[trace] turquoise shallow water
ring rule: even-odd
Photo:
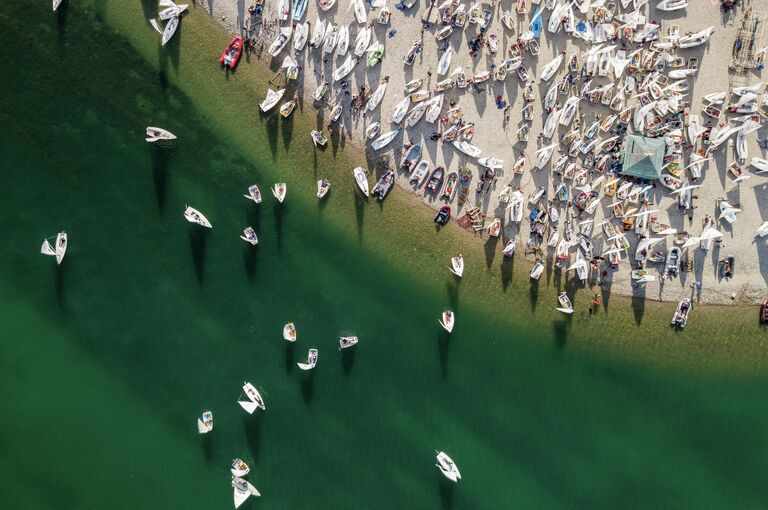
[[[159,54],[140,5],[96,0],[69,4],[60,16],[16,0],[0,5],[0,42],[8,55],[25,55],[29,66],[7,61],[0,76],[0,180],[4,188],[0,261],[0,386],[6,418],[0,440],[0,508],[231,508],[228,463],[235,455],[247,460],[262,497],[247,508],[472,508],[759,507],[768,499],[765,377],[751,363],[750,375],[723,376],[725,370],[695,370],[697,362],[721,357],[730,371],[758,351],[764,338],[748,311],[720,322],[718,308],[705,309],[682,336],[663,327],[668,311],[651,305],[641,320],[625,300],[615,300],[608,315],[565,322],[550,311],[555,290],[542,284],[540,302],[532,307],[528,280],[468,252],[468,277],[456,285],[437,254],[464,242],[455,230],[435,234],[423,209],[393,195],[383,206],[363,202],[354,191],[344,155],[335,169],[331,153],[310,152],[306,121],[298,116],[288,124],[257,116],[248,65],[228,77],[206,64],[226,37],[197,11],[185,18],[178,41]],[[277,207],[269,196],[259,208],[239,197],[253,181],[265,187],[282,178],[289,184],[287,202]],[[41,239],[63,228],[71,234],[68,255],[60,268],[37,253]],[[243,378],[254,382],[267,400],[267,412],[250,418],[235,403]],[[147,123],[170,127],[181,139],[171,152],[146,146],[141,135]],[[445,449],[458,463],[464,476],[459,486],[449,486],[433,466],[435,449]],[[187,202],[205,212],[215,226],[209,233],[186,223],[181,214]],[[316,204],[312,191],[318,175],[332,175],[335,184],[325,204]],[[215,413],[215,431],[202,438],[195,431],[195,416],[208,407]],[[600,349],[619,350],[647,359],[650,351],[664,367],[596,354]],[[436,323],[440,310],[450,306],[457,312],[457,327],[449,338]],[[294,367],[312,346],[320,348],[319,367],[308,375]],[[351,332],[362,338],[354,352],[339,354],[336,338]],[[247,224],[256,227],[262,243],[255,250],[236,237]],[[296,322],[300,341],[288,347],[280,338],[283,323]]]

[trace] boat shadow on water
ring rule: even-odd
[[[201,285],[203,283],[204,271],[204,264],[206,245],[206,241],[208,234],[208,229],[195,225],[190,225],[189,235],[190,249],[192,260],[198,281]]]
[[[213,461],[213,446],[212,441],[213,439],[212,434],[203,434],[201,438],[201,446],[203,454],[206,464],[211,465]]]
[[[438,481],[438,486],[441,504],[443,509],[449,509],[453,507],[454,501],[454,483],[449,481],[442,476],[438,472],[438,476],[442,477]]]
[[[295,343],[285,341],[285,363],[286,373],[289,374],[293,371],[295,363],[294,359]]]
[[[301,374],[300,385],[302,397],[306,405],[310,405],[314,397],[314,379],[312,375],[313,369],[307,373]]]
[[[73,7],[68,5],[61,8],[57,9],[55,13],[56,17],[57,30],[59,49],[64,50],[66,46],[67,18],[69,9]]]
[[[638,287],[633,289],[633,293],[631,301],[631,304],[635,321],[638,326],[641,325],[642,319],[644,315],[645,310],[646,298],[646,289],[645,285],[641,285]]]
[[[510,257],[503,257],[500,268],[502,288],[504,293],[506,292],[513,278],[514,274],[514,256]]]
[[[358,238],[359,241],[362,241],[363,231],[364,218],[365,214],[365,209],[367,201],[361,194],[358,190],[353,190],[354,194],[355,208],[355,215],[357,224]]]
[[[282,253],[282,245],[283,223],[283,204],[276,202],[273,205],[274,216],[274,220],[276,239],[276,244],[278,253]]]
[[[63,312],[65,307],[65,296],[64,292],[65,282],[65,271],[68,265],[72,263],[71,254],[66,263],[67,264],[53,266],[54,275],[54,292],[59,310],[61,312]]]
[[[484,250],[487,268],[490,269],[492,265],[496,255],[497,247],[499,241],[499,237],[495,237],[489,236],[487,241],[484,244]]]
[[[349,349],[350,348],[341,350],[341,355],[342,369],[345,376],[349,376],[353,367],[355,358],[355,348]]]
[[[288,151],[293,135],[293,116],[291,115],[280,120],[280,128],[282,136],[283,144],[285,150]]]
[[[567,315],[560,319],[553,321],[553,337],[555,345],[557,348],[562,350],[565,346],[567,340],[572,319],[572,315]]]
[[[260,455],[261,436],[260,427],[260,416],[244,415],[242,417],[243,429],[249,452],[251,456],[251,460],[254,465],[258,464]]]
[[[150,147],[151,153],[151,159],[153,180],[154,184],[158,209],[161,214],[164,210],[168,177],[168,171],[169,163],[172,153],[169,149],[154,144]]]
[[[272,112],[265,113],[260,111],[260,116],[264,122],[267,139],[269,148],[273,161],[276,161],[276,154],[277,156],[279,114]]]
[[[437,345],[442,378],[444,380],[446,380],[448,375],[448,363],[450,347],[451,334],[441,328],[438,332]]]
[[[538,300],[539,294],[539,280],[531,279],[529,290],[529,299],[531,311],[533,313],[535,312]]]

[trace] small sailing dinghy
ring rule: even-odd
[[[245,228],[240,238],[254,246],[258,245],[258,238],[256,233],[254,229],[250,227]]]
[[[211,411],[205,411],[197,421],[197,426],[199,434],[205,434],[213,430],[213,417]]]
[[[310,348],[308,352],[307,361],[306,363],[297,363],[297,366],[302,370],[306,371],[315,368],[317,362],[318,354],[318,350],[314,348]]]
[[[273,196],[277,199],[279,203],[283,203],[285,197],[287,192],[287,188],[286,183],[276,183],[272,189]]]
[[[453,482],[457,482],[461,477],[459,470],[454,461],[444,452],[438,452],[436,465],[444,476]]]
[[[311,136],[313,143],[316,147],[324,147],[327,143],[327,139],[322,132],[316,130],[312,130]]]
[[[291,26],[281,27],[277,36],[268,49],[268,53],[273,57],[277,56],[283,49],[286,45],[289,40],[293,30]]]
[[[374,150],[379,150],[387,145],[396,137],[400,130],[396,128],[396,130],[388,132],[380,136],[380,137],[373,141],[371,145]]]
[[[538,280],[544,272],[545,266],[544,262],[540,259],[535,262],[535,263],[531,271],[530,276],[531,279]]]
[[[208,219],[201,213],[197,210],[187,205],[184,214],[185,218],[192,223],[196,223],[207,228],[212,228],[212,226]]]
[[[45,255],[56,257],[57,264],[61,264],[67,249],[68,237],[65,231],[57,234],[55,242],[55,249],[47,238],[44,240],[41,247],[41,253]]]
[[[242,459],[236,458],[232,461],[230,470],[233,476],[238,477],[242,477],[246,475],[251,471],[249,467]]]
[[[361,167],[357,167],[353,169],[353,175],[358,186],[362,193],[367,197],[369,196],[369,186],[368,182],[367,171]]]
[[[454,327],[455,317],[452,311],[448,310],[443,312],[439,321],[440,325],[449,333],[451,333]]]
[[[316,195],[318,199],[323,198],[327,194],[329,190],[331,185],[330,181],[325,179],[321,179],[317,181],[317,191]]]
[[[687,322],[689,314],[691,310],[692,306],[691,300],[688,298],[683,298],[678,304],[675,312],[671,321],[671,325],[676,326],[682,329],[684,328]]]
[[[461,278],[463,276],[464,266],[464,262],[462,253],[457,253],[457,255],[451,258],[451,265],[449,268],[452,273]]]
[[[281,89],[277,91],[275,91],[270,88],[267,92],[265,99],[260,103],[260,107],[261,111],[265,113],[274,107],[280,100],[285,93],[285,89]]]
[[[262,197],[261,199],[261,194],[260,190],[257,185],[253,184],[248,189],[248,195],[242,195],[246,198],[253,200],[257,204],[261,203]]]
[[[340,349],[345,349],[353,346],[357,344],[358,342],[358,337],[356,336],[347,336],[343,337],[340,337],[339,341]]]
[[[291,342],[295,342],[297,337],[297,331],[294,323],[290,322],[285,325],[283,329],[283,338],[287,341]]]
[[[558,296],[558,300],[561,307],[555,309],[561,312],[567,314],[572,314],[574,310],[570,299],[565,291],[564,291]]]
[[[172,133],[162,128],[148,126],[146,129],[146,142],[151,143],[161,141],[168,141],[175,140],[177,137]]]
[[[248,399],[249,400],[238,400],[239,405],[251,415],[257,408],[264,410],[266,409],[263,399],[257,389],[251,383],[247,381],[243,383],[243,391]]]
[[[260,496],[260,494],[254,486],[245,480],[239,477],[233,476],[231,484],[234,490],[234,504],[236,509],[240,507],[251,495]]]
[[[380,122],[374,122],[365,129],[366,138],[371,139],[375,137],[380,132],[381,126]]]

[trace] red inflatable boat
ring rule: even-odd
[[[240,36],[236,36],[230,42],[220,58],[219,62],[226,67],[231,69],[236,66],[242,53],[243,45],[243,41]]]

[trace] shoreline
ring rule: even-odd
[[[666,302],[675,302],[682,298],[694,295],[693,281],[703,281],[703,289],[698,289],[696,302],[711,304],[758,304],[764,299],[768,270],[765,260],[768,247],[764,241],[747,238],[747,233],[760,224],[760,214],[741,214],[734,230],[727,232],[721,247],[706,252],[696,249],[693,255],[694,272],[664,281],[660,278],[639,288],[633,288],[626,266],[633,261],[631,255],[617,271],[609,271],[603,277],[616,295]],[[370,91],[382,76],[388,76],[390,83],[382,104],[373,111],[352,117],[348,113],[348,101],[344,103],[343,128],[326,134],[336,150],[351,148],[364,150],[371,173],[375,173],[370,164],[383,154],[398,162],[403,152],[402,145],[407,138],[412,144],[418,141],[424,146],[423,158],[446,166],[446,173],[455,170],[459,164],[471,170],[473,177],[468,187],[473,188],[483,167],[467,160],[448,145],[429,142],[429,132],[437,129],[437,125],[421,124],[398,135],[393,143],[380,153],[374,153],[366,142],[364,130],[371,122],[388,118],[393,106],[400,98],[397,88],[401,88],[406,75],[421,76],[410,68],[403,69],[400,59],[392,54],[403,54],[414,38],[406,34],[410,28],[418,35],[423,8],[420,4],[404,12],[393,9],[390,25],[375,25],[375,37],[386,46],[382,64],[367,70],[360,64],[347,79],[353,91],[364,83]],[[514,126],[519,126],[521,94],[517,78],[508,77],[500,91],[513,108],[505,114],[511,118],[504,120],[504,112],[496,108],[488,90],[481,94],[456,94],[456,88],[450,90],[451,97],[478,126],[473,143],[480,147],[493,146],[491,151],[483,151],[483,155],[493,155],[505,160],[506,166],[525,149],[531,165],[532,154],[535,150],[535,134],[539,131],[544,115],[540,108],[540,100],[535,102],[536,114],[527,148],[514,139]],[[711,211],[710,216],[717,217],[716,198],[723,196],[747,209],[742,200],[760,212],[761,195],[768,199],[768,192],[761,176],[756,176],[733,189],[725,172],[726,162],[717,161],[722,174],[719,183],[713,175],[703,183],[709,187],[702,189],[697,209]],[[301,104],[312,108],[317,116],[317,130],[329,126],[325,104],[316,107],[305,100],[323,80],[330,81],[330,72],[342,59],[334,54],[328,55],[325,65],[319,59],[319,50],[307,47],[299,55],[299,62],[303,67],[298,83],[287,85],[298,89]],[[497,198],[504,181],[502,171],[478,204],[488,216],[497,215],[506,219],[499,244],[503,246],[511,236],[517,237],[517,258],[524,258],[529,268],[536,258],[524,253],[529,220],[525,217],[519,226],[510,225],[503,205]],[[243,33],[243,17],[249,17],[245,5],[215,3],[211,12],[207,5],[199,6],[232,33]],[[659,196],[656,192],[662,216],[666,212],[669,217],[666,223],[680,230],[689,230],[693,236],[699,229],[704,213],[698,213],[693,221],[683,221],[674,210],[669,196]],[[421,35],[425,47],[413,67],[425,72],[435,70],[437,62],[432,34],[439,25],[435,23]],[[713,66],[715,38],[730,40],[734,20],[738,20],[742,11],[736,11],[727,20],[731,26],[718,25],[713,38],[700,57],[708,72]],[[520,186],[525,194],[540,185],[547,186],[551,195],[555,184],[544,169],[532,174],[526,171],[522,178],[509,181],[513,186]],[[716,262],[733,253],[739,258],[734,277],[728,281],[718,278]],[[322,16],[340,24],[349,22],[355,31],[354,15],[339,4]],[[420,202],[435,211],[441,204],[438,200],[428,201],[409,186],[407,177],[398,172],[399,189],[411,192],[415,202]],[[685,19],[676,19],[684,28],[697,26],[709,22],[714,13],[705,9],[693,16],[689,13]],[[286,55],[295,53],[292,47],[271,60],[265,51],[257,60],[272,72]],[[547,52],[554,54],[547,32],[542,34],[542,49],[537,64],[548,62]],[[473,60],[471,64],[477,72],[483,70],[482,59],[487,65],[494,60],[486,50],[484,55]],[[497,122],[503,126],[504,138],[501,143],[488,136]],[[304,19],[314,24],[318,9],[315,3],[309,2]],[[504,30],[499,21],[500,10],[494,10],[494,17],[489,33]],[[465,57],[466,48],[463,41],[454,45],[454,60]],[[710,81],[708,76],[707,91],[722,88],[722,77]],[[537,98],[543,97],[550,83],[537,83]],[[454,210],[455,221],[472,201],[473,193],[469,193],[458,215]],[[553,248],[539,254],[548,264],[552,264]],[[750,155],[760,154],[755,139],[750,139]],[[592,281],[581,286],[586,292],[600,289]],[[423,81],[431,87],[439,78],[433,74]],[[568,52],[579,48],[568,38],[565,42]],[[487,246],[488,237],[474,235],[479,239],[478,247]],[[275,7],[267,3],[264,20],[269,17]],[[692,106],[697,107],[699,93],[694,93],[690,99]],[[384,35],[392,29],[398,30],[393,39]],[[628,236],[633,246],[638,242],[633,234]],[[530,12],[523,18],[518,17],[518,23],[531,16]],[[512,41],[508,34],[503,35],[505,42]],[[388,130],[382,121],[381,133]],[[535,76],[540,74],[532,67]],[[455,196],[452,207],[457,205]],[[587,110],[586,116],[594,111]],[[569,277],[575,278],[570,270]],[[722,158],[724,150],[717,157]],[[716,169],[710,168],[711,175]]]

